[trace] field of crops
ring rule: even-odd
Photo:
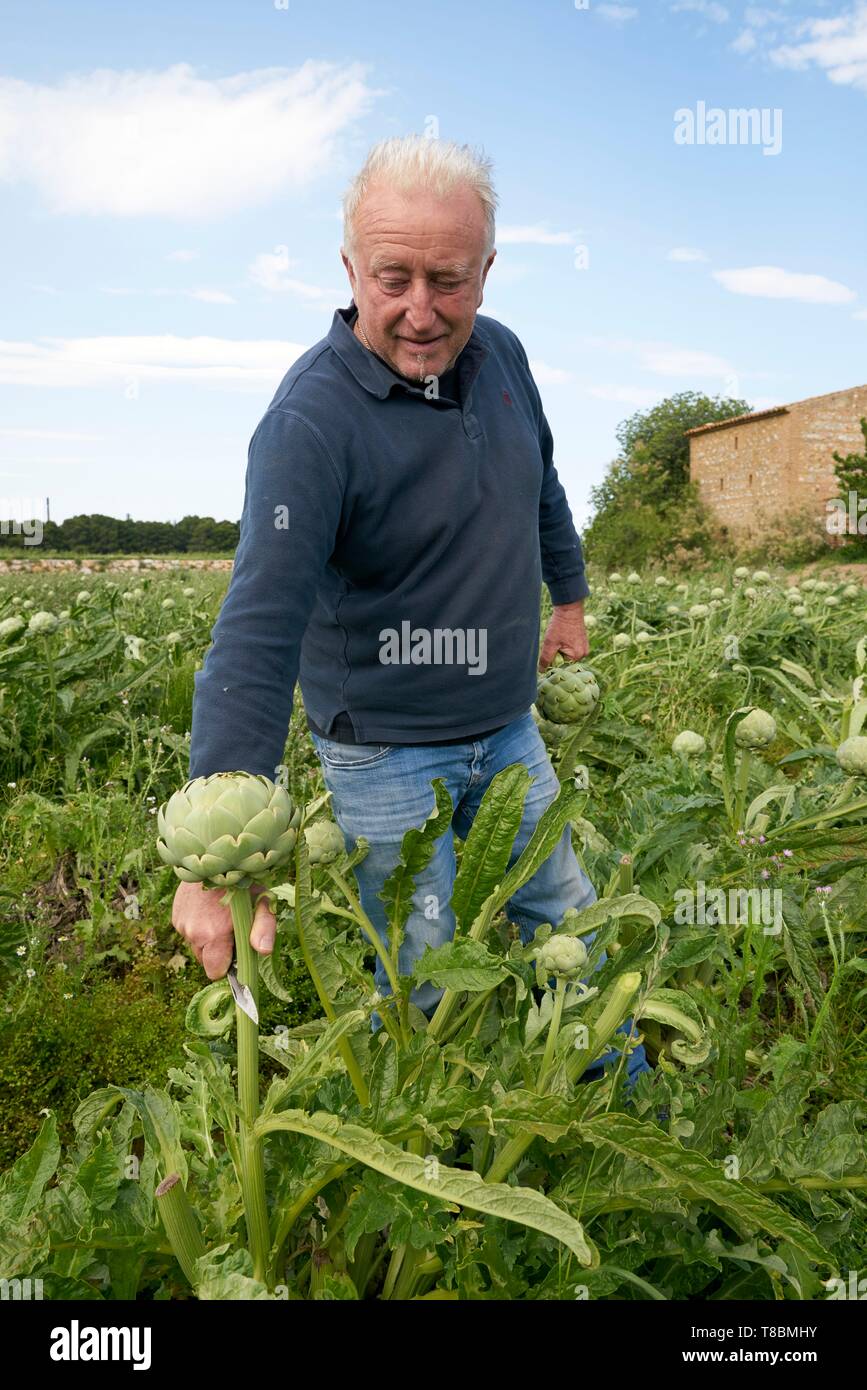
[[[867,964],[862,950],[867,922],[867,599],[860,584],[725,569],[680,582],[665,575],[591,575],[589,666],[600,691],[576,717],[541,696],[537,716],[562,788],[521,857],[511,855],[528,781],[520,766],[497,777],[459,854],[455,942],[423,958],[412,981],[396,976],[396,952],[416,873],[449,823],[452,805],[440,786],[434,815],[404,839],[402,861],[385,888],[391,938],[381,942],[359,904],[353,868],[366,849],[336,840],[299,696],[271,809],[281,827],[282,863],[272,879],[280,929],[274,956],[238,964],[258,1007],[259,1029],[237,1007],[225,980],[211,986],[169,923],[177,876],[157,852],[159,809],[186,780],[192,688],[228,576],[204,570],[130,574],[24,573],[0,576],[0,786],[3,802],[0,893],[0,1168],[0,1278],[40,1281],[46,1299],[201,1299],[816,1300],[851,1296],[851,1277],[867,1260]],[[599,901],[523,946],[502,908],[550,852],[567,823]],[[410,987],[425,978],[446,991],[430,1024],[411,1004]],[[653,1068],[628,1090],[625,1054],[640,1037]],[[621,1053],[601,1079],[581,1079],[616,1036]],[[372,967],[378,952],[392,974],[392,1001],[375,994]],[[243,885],[229,894],[241,935],[250,902]],[[595,932],[586,958],[574,939]]]

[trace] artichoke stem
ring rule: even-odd
[[[192,1287],[196,1288],[196,1260],[206,1253],[206,1247],[192,1206],[178,1173],[172,1173],[159,1184],[155,1191],[156,1205],[172,1249],[184,1274]]]
[[[249,1245],[256,1279],[266,1282],[270,1241],[264,1173],[262,1142],[255,1136],[254,1129],[259,1110],[259,1067],[258,1026],[236,1005],[238,1080],[238,1096],[241,1119],[240,1149],[241,1157],[241,1183]],[[258,1009],[258,959],[250,942],[253,914],[250,890],[246,887],[228,890],[233,924],[239,983],[248,987]]]

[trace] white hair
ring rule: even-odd
[[[371,182],[383,182],[405,194],[426,188],[442,198],[459,187],[470,187],[478,195],[485,214],[487,229],[485,260],[492,253],[495,243],[495,214],[498,200],[491,177],[492,160],[467,146],[414,134],[384,140],[372,147],[362,168],[352,181],[343,197],[344,252],[352,260],[354,253],[354,227],[357,212]]]

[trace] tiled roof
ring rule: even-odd
[[[714,421],[699,427],[694,428],[685,432],[688,437],[766,418],[789,412],[789,406],[779,406],[758,412],[750,413],[718,421]]]

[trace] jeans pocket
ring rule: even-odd
[[[377,744],[347,744],[313,735],[314,744],[323,763],[328,769],[343,770],[362,769],[381,764],[392,750],[393,745]]]

